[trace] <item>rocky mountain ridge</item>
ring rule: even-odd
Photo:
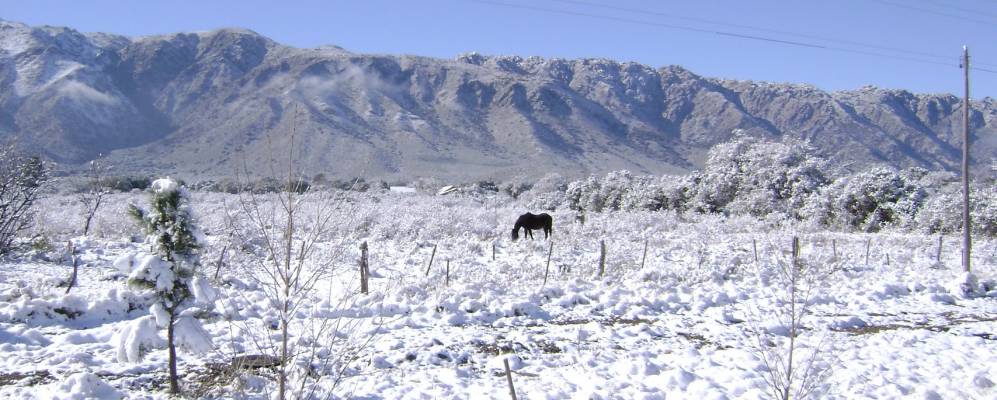
[[[333,46],[311,49],[290,48],[246,29],[233,29],[132,38],[0,21],[0,136],[15,136],[22,145],[70,169],[105,153],[120,174],[168,173],[197,179],[285,169],[288,145],[293,147],[294,166],[307,175],[404,179],[426,176],[463,180],[557,173],[573,176],[623,169],[641,173],[680,173],[699,168],[709,147],[737,135],[806,140],[844,169],[875,164],[955,170],[961,157],[961,99],[949,94],[931,95],[873,88],[828,93],[811,86],[705,78],[675,65],[655,69],[641,64],[598,59],[570,60],[465,54],[448,61],[429,57],[355,54]],[[991,98],[973,102],[971,121],[974,138],[974,169],[987,172],[997,154],[997,104]]]

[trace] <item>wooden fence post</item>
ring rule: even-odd
[[[752,241],[754,258],[754,262],[757,263],[758,261],[757,242],[757,240],[753,238]]]
[[[836,261],[838,257],[837,255],[836,244],[836,240],[834,239],[832,239],[832,243],[833,259],[834,260]]]
[[[545,286],[548,279],[549,273],[549,268],[552,254],[553,246],[553,240],[551,240],[550,243],[547,261],[546,263],[545,270],[544,279],[542,287]]]
[[[432,265],[434,260],[437,247],[436,243],[435,245],[434,243],[430,259],[426,270],[425,275],[426,276],[428,277]]]
[[[503,361],[510,393],[512,400],[517,400],[517,398],[513,383],[511,372],[507,357]]]
[[[360,245],[361,253],[360,266],[361,288],[361,294],[368,294],[368,279],[369,275],[368,262],[368,246],[366,240]]]
[[[216,263],[216,270],[214,275],[213,280],[217,281],[220,270],[223,264],[224,257],[226,253],[228,246],[227,244],[226,246],[224,246],[221,252],[218,260]]]
[[[446,261],[445,276],[445,287],[449,287],[450,277],[450,260],[449,257]]]
[[[648,246],[648,239],[645,239],[644,247],[641,262],[640,269],[642,270],[643,269],[645,265],[647,252]]]
[[[606,251],[605,241],[600,239],[600,250],[599,273],[599,277],[603,276],[605,271]]]
[[[77,281],[78,271],[78,259],[75,255],[75,249],[73,245],[72,241],[67,241],[67,251],[72,262],[73,269],[66,290],[66,294],[69,294],[71,289],[74,287]]]
[[[493,241],[491,248],[492,248],[492,261],[495,261],[496,257],[496,243]]]

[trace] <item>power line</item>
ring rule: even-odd
[[[488,0],[469,0],[473,2],[515,8],[552,13],[579,16],[609,20],[620,22],[660,27],[687,31],[699,33],[704,33],[743,38],[791,45],[803,47],[818,48],[826,48],[826,46],[815,44],[757,36],[747,35],[736,33],[711,30],[681,25],[645,21],[619,17],[594,14],[578,11],[553,9],[522,4],[510,3]]]
[[[478,3],[550,13],[585,17],[634,24],[651,26],[724,36],[786,45],[857,54],[890,59],[952,67],[958,64],[906,56],[902,56],[830,46],[800,41],[783,40],[774,38],[742,34],[734,32],[705,29],[681,25],[653,22],[613,16],[609,16],[571,10],[555,9],[515,3],[510,3],[492,0],[468,0]],[[984,72],[997,73],[996,71],[971,67],[971,69]]]
[[[842,39],[831,38],[820,36],[761,27],[705,19],[647,10],[623,7],[596,3],[588,1],[574,0],[549,0],[556,2],[594,7],[638,14],[643,14],[690,21],[737,28],[754,30],[758,31],[825,41],[835,43],[857,46],[927,57],[931,57],[939,59],[951,59],[951,56],[947,56],[878,45]]]
[[[937,7],[949,8],[960,12],[992,18],[997,18],[997,14],[994,14],[973,9],[966,8],[952,5],[947,2],[940,1],[936,0],[923,0],[932,3]]]
[[[548,0],[555,2],[607,9],[636,14],[641,14],[675,19],[752,30],[821,41],[888,51],[891,52],[902,53],[913,56],[934,58],[940,60],[952,60],[951,56],[930,53],[899,48],[866,43],[844,39],[833,38],[815,35],[741,24],[685,16],[649,10],[616,6],[581,0]],[[986,65],[997,67],[997,64],[980,63],[980,65]]]
[[[961,20],[978,24],[985,25],[989,27],[994,27],[995,23],[993,22],[980,20],[966,17],[961,15],[948,13],[911,5],[884,0],[873,0],[879,3],[896,7],[914,10],[924,13],[932,14]]]

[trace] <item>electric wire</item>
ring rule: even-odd
[[[908,55],[934,58],[940,60],[950,60],[952,56],[898,48],[867,43],[844,39],[801,33],[748,25],[691,17],[674,14],[635,8],[623,7],[582,0],[549,0],[549,1],[590,7],[607,9],[617,11],[683,20],[709,24],[757,31],[817,40],[846,45],[856,46],[898,53],[903,53]],[[997,64],[979,63],[979,65],[997,67]]]
[[[959,64],[933,60],[911,56],[904,56],[818,44],[795,40],[786,40],[756,35],[748,35],[735,32],[707,29],[684,25],[656,22],[590,13],[581,11],[558,9],[492,0],[467,0],[471,2],[510,8],[522,9],[557,14],[577,16],[641,25],[680,30],[698,33],[745,39],[793,46],[848,53],[890,59],[952,67]],[[971,65],[969,69],[978,71],[997,74],[997,71],[981,68]]]
[[[745,29],[790,36],[795,36],[808,39],[812,39],[829,42],[870,48],[908,54],[918,56],[930,57],[940,59],[950,59],[950,57],[941,55],[859,42],[855,41],[787,31],[762,27],[704,19],[648,10],[631,8],[580,0],[549,0],[555,2],[600,8],[636,14],[642,14],[676,19],[722,26]]]
[[[997,14],[961,7],[949,4],[948,2],[935,0],[925,0],[926,2],[934,4],[936,7],[949,8],[961,12],[981,16],[992,18],[997,18]]]
[[[875,2],[896,7],[918,11],[924,13],[932,14],[965,21],[988,26],[993,28],[996,24],[993,22],[975,19],[955,14],[948,13],[902,3],[884,0],[873,0]]]

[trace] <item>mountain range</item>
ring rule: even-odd
[[[921,94],[870,87],[830,93],[808,85],[705,78],[679,66],[655,68],[637,63],[597,59],[565,59],[467,54],[448,59],[403,55],[356,54],[334,46],[305,49],[283,45],[249,30],[233,29],[132,38],[104,33],[82,33],[69,28],[28,25],[0,20],[0,137],[15,137],[20,145],[71,172],[103,154],[118,174],[171,174],[192,179],[277,173],[290,162],[303,174],[400,180],[431,176],[451,180],[502,179],[514,176],[538,176],[551,172],[574,176],[624,169],[647,174],[683,173],[700,168],[710,147],[738,135],[806,141],[841,168],[861,168],[874,164],[956,171],[961,159],[962,99],[950,94]],[[997,104],[991,97],[972,102],[970,121],[973,137],[973,169],[990,174],[997,152]]]

